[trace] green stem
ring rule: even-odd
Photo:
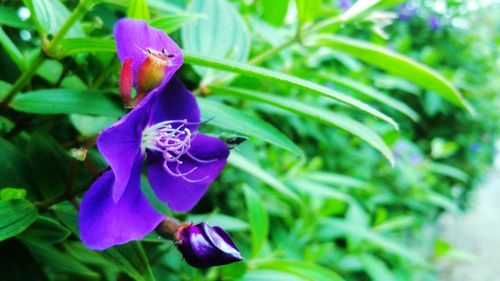
[[[61,41],[65,36],[70,29],[80,17],[84,15],[88,9],[89,6],[86,0],[81,0],[73,12],[53,38],[46,46],[43,51],[34,58],[29,66],[18,79],[12,87],[7,93],[4,99],[0,103],[0,111],[8,107],[8,103],[15,97],[15,95],[21,91],[31,79],[36,72],[39,66],[45,61],[46,57],[43,53],[50,54],[55,51]]]

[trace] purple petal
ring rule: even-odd
[[[118,202],[113,201],[111,192],[114,179],[114,174],[110,171],[105,172],[101,177],[97,179],[83,198],[79,215],[79,223],[81,239],[86,246],[90,248],[100,250],[105,249],[114,245],[122,244],[134,240],[141,239],[155,228],[164,217],[154,209],[142,193],[140,187],[140,166],[137,165],[124,193]]]
[[[197,169],[186,177],[192,180],[198,180],[203,179],[202,181],[191,183],[180,177],[176,177],[169,174],[163,167],[164,160],[162,155],[157,153],[149,153],[147,156],[147,168],[148,178],[153,189],[158,197],[165,202],[173,211],[184,212],[190,210],[199,201],[206,191],[208,187],[218,176],[226,164],[226,160],[229,154],[229,150],[224,142],[216,138],[200,134],[192,141],[189,151],[191,155],[200,160],[215,160],[211,162],[200,162],[186,155],[180,158],[184,162],[180,167],[181,172],[186,172],[196,167]]]
[[[186,119],[190,122],[196,123],[196,124],[200,122],[200,110],[196,101],[196,99],[193,95],[178,78],[175,77],[168,82],[158,95],[151,108],[150,120],[150,124],[155,124],[163,121],[172,120],[181,120]],[[196,130],[198,125],[186,126],[192,131]]]
[[[169,54],[175,55],[171,60],[171,64],[167,69],[165,77],[163,81],[168,81],[183,64],[183,57],[182,52],[178,45],[163,31],[149,26],[145,21],[132,19],[120,19],[115,25],[114,32],[117,48],[118,57],[122,63],[127,58],[132,58],[133,62],[133,71],[136,77],[137,75],[139,67],[146,58],[148,48],[158,51],[160,51],[165,48]]]
[[[128,182],[135,161],[143,162],[143,157],[140,157],[141,153],[141,146],[142,130],[146,127],[148,119],[150,104],[149,100],[155,96],[152,94],[145,99],[135,108],[120,120],[111,126],[105,129],[99,136],[97,140],[97,147],[110,166],[114,174],[113,195],[113,199],[116,203],[122,195]]]

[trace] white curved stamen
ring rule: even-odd
[[[200,179],[190,179],[187,176],[194,172],[199,167],[195,167],[186,172],[181,172],[180,167],[183,163],[180,158],[184,155],[199,163],[205,164],[217,161],[217,159],[204,160],[196,157],[189,152],[191,146],[191,142],[196,136],[197,132],[192,133],[190,129],[185,126],[199,124],[197,123],[189,122],[185,119],[181,120],[173,120],[161,122],[151,126],[145,129],[142,134],[142,140],[141,149],[144,154],[146,149],[161,153],[164,159],[163,166],[166,172],[175,177],[179,177],[188,182],[193,183],[199,182],[208,178],[208,175]]]

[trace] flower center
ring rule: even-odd
[[[185,155],[199,163],[208,163],[218,160],[216,159],[206,160],[198,159],[189,152],[192,140],[196,137],[197,131],[193,132],[186,125],[194,125],[198,123],[189,122],[185,119],[183,120],[171,120],[158,123],[147,128],[143,131],[142,136],[141,150],[145,154],[146,149],[161,153],[164,159],[163,167],[171,176],[180,177],[186,181],[194,183],[202,181],[206,179],[208,175],[200,179],[190,179],[187,176],[194,172],[198,167],[194,167],[187,171],[183,172],[181,170],[181,166],[184,162],[180,158]]]

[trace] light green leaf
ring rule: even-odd
[[[255,269],[267,269],[281,271],[290,273],[310,281],[340,281],[345,280],[334,272],[328,269],[314,263],[306,261],[290,260],[261,260],[255,262]]]
[[[295,0],[297,7],[299,22],[303,24],[304,23],[308,22],[314,19],[317,13],[319,12],[322,0]]]
[[[150,23],[150,25],[156,28],[163,30],[167,33],[170,34],[176,31],[187,24],[199,19],[203,15],[184,13],[186,14],[180,14],[164,16],[153,20]]]
[[[383,93],[372,87],[363,84],[351,79],[344,77],[333,75],[329,75],[327,76],[323,76],[323,78],[345,89],[350,90],[358,94],[363,95],[378,101],[404,114],[410,118],[414,121],[418,121],[420,117],[414,110],[402,102]]]
[[[286,186],[279,180],[270,174],[254,163],[251,162],[247,159],[238,153],[234,151],[232,151],[228,160],[229,164],[249,174],[254,176],[274,189],[279,193],[296,202],[300,201],[299,197],[294,193]]]
[[[289,0],[265,0],[261,1],[263,8],[263,14],[262,16],[264,20],[276,26],[280,26],[282,25],[288,10]]]
[[[217,59],[200,55],[195,55],[184,52],[184,59],[185,63],[199,65],[236,73],[264,80],[265,81],[275,82],[284,85],[297,88],[325,96],[347,104],[364,111],[385,121],[392,125],[395,129],[398,127],[396,122],[391,118],[365,103],[339,92],[333,90],[315,83],[310,82],[303,79],[278,72],[259,67],[227,60]]]
[[[82,114],[107,116],[116,117],[121,117],[124,113],[120,106],[112,100],[110,95],[107,95],[100,91],[64,89],[52,89],[48,90],[40,90],[18,95],[12,100],[11,107],[18,111],[31,113],[44,114],[69,114],[73,113]]]
[[[183,46],[185,50],[212,57],[213,58],[226,58],[240,62],[247,60],[250,49],[250,39],[248,30],[243,20],[232,4],[225,0],[213,0],[209,1],[201,0],[193,0],[190,10],[191,13],[203,15],[203,17],[196,21],[186,25],[181,29]],[[195,71],[203,77],[203,84],[208,84],[219,76],[213,70],[205,68],[195,67]]]
[[[22,29],[30,29],[32,26],[30,20],[23,21],[17,14],[16,10],[13,9],[9,7],[4,6],[0,6],[0,25],[3,25],[15,28]]]
[[[4,201],[16,199],[24,199],[27,193],[25,189],[16,188],[6,187],[7,188],[2,188],[0,191],[0,200],[4,200]]]
[[[126,273],[135,280],[142,281],[148,281],[155,280],[150,265],[142,247],[139,242],[132,242],[130,243],[113,247],[100,253],[109,259]]]
[[[356,18],[359,18],[359,16],[364,14],[381,1],[382,0],[358,0],[347,10],[340,16],[340,20],[346,22],[352,20]]]
[[[366,42],[339,36],[320,36],[315,38],[315,44],[319,46],[327,46],[342,51],[351,55],[370,64],[377,66],[394,75],[402,77],[407,79],[419,86],[437,93],[449,101],[466,109],[472,113],[473,109],[462,96],[461,94],[446,78],[436,71],[412,59],[399,54],[382,47]]]
[[[70,11],[58,0],[23,0],[31,11],[33,17],[40,31],[44,34],[56,34],[60,30],[62,26],[70,16]],[[73,24],[66,35],[67,38],[72,37],[82,37],[84,33],[79,23],[77,22]]]
[[[103,52],[116,52],[116,46],[114,40],[110,39],[98,38],[69,38],[61,41],[60,45],[61,47],[60,52],[57,54],[63,56],[75,55],[80,53]]]
[[[303,151],[287,137],[273,126],[257,117],[251,116],[244,112],[230,106],[205,98],[199,98],[198,100],[204,119],[209,120],[209,124],[231,131],[255,137],[287,150],[301,157],[304,157]]]
[[[350,236],[358,238],[370,243],[385,252],[394,254],[413,263],[417,264],[424,265],[425,261],[419,256],[417,251],[414,249],[407,248],[390,240],[368,228],[353,225],[343,220],[329,218],[321,220],[318,229],[318,236],[324,239],[329,239],[333,230],[342,232],[346,236]]]
[[[463,182],[465,182],[469,181],[469,177],[466,173],[459,169],[445,164],[429,161],[427,162],[426,163],[426,167],[431,171],[437,174],[448,176],[459,180]]]
[[[304,176],[305,178],[316,181],[326,184],[343,187],[360,188],[366,188],[368,185],[368,183],[355,178],[340,174],[329,172],[323,172],[319,171],[319,172],[308,173],[308,174]]]
[[[248,218],[250,224],[252,247],[251,254],[252,252],[252,257],[257,257],[261,250],[267,240],[269,229],[269,217],[263,202],[258,193],[246,185],[244,185],[243,189],[245,196]]]
[[[70,114],[70,120],[73,125],[83,136],[89,137],[94,136],[101,132],[101,131],[115,122],[117,118],[105,116],[93,116],[74,114]]]
[[[370,277],[372,281],[397,281],[398,279],[393,274],[386,264],[381,260],[372,255],[368,254],[363,254],[358,256],[365,270]]]
[[[240,281],[270,281],[268,280],[277,281],[308,281],[308,279],[305,279],[292,274],[291,273],[283,272],[275,270],[250,270],[246,272],[246,273]]]
[[[141,19],[147,21],[151,20],[150,19],[150,14],[148,6],[146,0],[129,0],[127,13],[127,17],[137,19]]]
[[[0,43],[5,50],[9,57],[12,59],[19,69],[23,69],[24,67],[23,55],[17,47],[8,36],[4,31],[2,27],[0,25]],[[1,19],[1,15],[0,13],[0,17]],[[0,23],[1,25],[1,21],[0,19]],[[0,8],[2,8],[1,5]]]
[[[186,221],[191,221],[196,224],[198,223],[205,222],[212,226],[219,226],[228,231],[244,231],[248,229],[249,225],[247,222],[235,217],[225,215],[221,214],[209,213],[211,214],[190,215]]]
[[[0,201],[0,241],[7,239],[20,233],[30,226],[35,220],[37,216],[37,210],[29,201],[22,199],[18,199],[16,200]]]
[[[351,118],[317,106],[313,106],[294,100],[277,96],[236,88],[209,87],[213,90],[214,94],[223,94],[232,95],[241,98],[264,102],[297,114],[301,116],[304,116],[325,124],[334,126],[344,130],[360,138],[382,153],[389,161],[393,166],[394,160],[392,152],[390,149],[378,135],[369,128]]]

